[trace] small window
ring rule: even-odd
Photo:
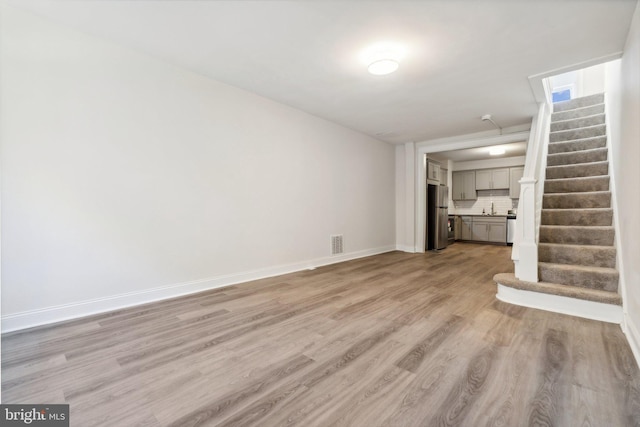
[[[566,84],[568,85],[555,86],[552,90],[552,101],[553,103],[571,100],[571,99],[575,98],[575,84]]]
[[[571,99],[571,91],[568,89],[559,91],[552,93],[552,102],[555,103],[563,101],[567,101]]]

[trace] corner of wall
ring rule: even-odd
[[[625,312],[622,327],[622,329],[626,337],[631,349],[635,359],[637,366],[640,366],[640,332],[637,327],[627,313]]]

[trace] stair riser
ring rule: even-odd
[[[594,176],[608,175],[608,162],[598,163],[574,165],[566,165],[546,168],[546,179],[553,179],[572,178]]]
[[[574,246],[556,245],[540,244],[538,252],[539,261],[543,262],[572,265],[592,266],[610,268],[615,268],[616,262],[616,252],[614,248],[603,248],[587,246]]]
[[[604,104],[598,104],[600,105],[595,105],[578,109],[569,110],[560,112],[556,112],[552,113],[552,123],[554,122],[566,120],[594,115],[599,114],[603,114],[605,110],[604,108]]]
[[[545,180],[544,191],[546,193],[565,193],[582,192],[605,191],[609,191],[609,176],[597,177],[575,178],[558,180]]]
[[[572,271],[548,269],[544,267],[539,267],[539,280],[546,282],[556,283],[561,284],[608,291],[615,292],[618,288],[618,282],[619,278],[617,272],[609,274],[577,271]]]
[[[588,229],[562,229],[560,230],[542,225],[540,228],[539,241],[542,243],[553,243],[570,244],[585,245],[612,246],[614,241],[614,233],[613,229],[592,229],[588,227]]]
[[[612,226],[612,210],[596,211],[570,210],[546,210],[542,209],[541,220],[542,225],[562,225],[585,226]]]
[[[553,107],[554,112],[558,112],[570,110],[583,107],[591,106],[604,103],[604,94],[596,94],[571,100],[562,102],[555,103]]]
[[[604,114],[594,116],[567,120],[564,121],[552,122],[550,128],[551,132],[566,130],[575,129],[592,126],[605,124],[605,118]]]
[[[578,139],[582,139],[606,135],[606,126],[602,125],[590,127],[556,132],[550,133],[550,142],[557,142],[573,140]]]
[[[547,157],[547,166],[571,165],[581,163],[586,163],[606,161],[607,159],[607,151],[605,147],[601,149],[555,154],[549,154]]]
[[[588,194],[572,193],[553,195],[543,195],[543,209],[573,209],[596,208],[611,208],[611,194],[607,192],[608,193],[596,194]]]
[[[550,143],[548,147],[548,154],[554,154],[567,152],[571,152],[594,149],[601,148],[606,148],[606,137],[598,137],[596,138],[566,142],[562,142]]]

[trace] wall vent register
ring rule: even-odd
[[[332,235],[331,238],[331,253],[332,255],[341,254],[343,253],[343,235]]]

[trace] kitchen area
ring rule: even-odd
[[[523,175],[526,143],[520,142],[498,147],[483,147],[465,150],[426,154],[425,159],[427,181],[426,238],[425,250],[442,250],[457,241],[471,242],[480,244],[509,245],[513,243],[520,190],[519,180]]]

